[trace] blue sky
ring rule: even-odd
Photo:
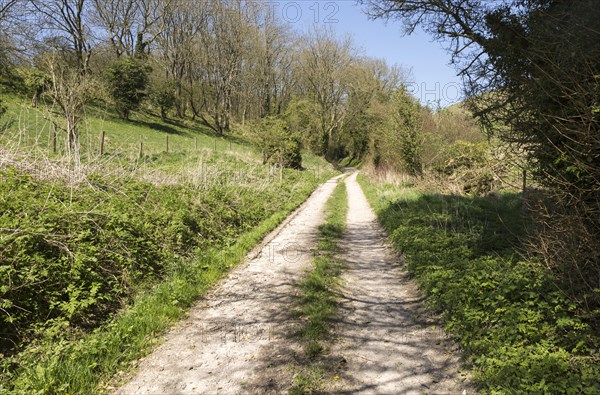
[[[331,27],[340,35],[349,34],[357,47],[361,48],[363,54],[370,57],[383,58],[390,64],[397,64],[411,71],[409,88],[423,104],[434,104],[439,100],[441,105],[445,106],[460,101],[461,81],[452,66],[448,65],[450,57],[441,43],[432,41],[431,37],[421,31],[409,36],[402,36],[403,27],[401,23],[396,21],[385,22],[380,20],[372,21],[365,14],[361,6],[356,5],[354,0],[323,1],[307,0],[280,0],[269,2],[276,12],[300,31],[308,31],[312,24]]]

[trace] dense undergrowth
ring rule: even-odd
[[[312,267],[300,283],[301,296],[297,313],[303,320],[303,324],[297,332],[303,346],[305,363],[300,367],[296,375],[294,384],[289,394],[318,393],[327,373],[333,366],[320,359],[325,349],[324,342],[329,334],[331,321],[336,311],[338,303],[336,296],[339,286],[339,276],[343,268],[343,261],[334,255],[339,251],[337,243],[343,236],[346,225],[346,218],[348,209],[346,185],[341,179],[326,205],[326,219],[324,224],[319,227],[320,235],[315,256]]]
[[[56,181],[36,179],[13,168],[1,168],[0,175],[3,180],[0,193],[0,226],[2,233],[0,252],[1,293],[2,371],[3,384],[0,391],[13,390],[23,393],[38,389],[47,394],[61,389],[75,393],[93,392],[93,371],[107,373],[106,367],[90,366],[87,378],[80,363],[69,374],[59,362],[68,355],[78,361],[83,350],[70,343],[76,339],[88,348],[85,353],[115,353],[96,344],[96,335],[85,340],[85,334],[103,325],[142,292],[165,280],[176,288],[183,287],[181,296],[175,289],[166,293],[163,300],[173,311],[161,316],[161,303],[145,307],[159,310],[155,323],[151,322],[152,314],[144,319],[151,330],[138,329],[136,322],[129,330],[144,333],[139,342],[164,327],[164,321],[179,315],[198,293],[239,260],[245,251],[259,240],[237,249],[238,254],[224,260],[221,254],[237,245],[242,235],[258,228],[260,236],[273,227],[292,209],[304,200],[319,181],[310,174],[293,171],[286,172],[284,183],[276,179],[260,188],[221,186],[199,188],[187,184],[159,186],[136,180],[108,180],[91,177],[86,185],[70,187]],[[112,346],[119,350],[131,343],[120,343],[128,336],[121,334]],[[90,364],[100,364],[101,358],[89,360]],[[259,226],[270,219],[269,226]]]
[[[376,185],[360,175],[359,180],[396,248],[406,257],[407,269],[416,279],[426,294],[431,307],[442,314],[447,331],[459,341],[472,366],[474,378],[483,393],[523,393],[600,394],[600,337],[597,328],[586,318],[586,314],[558,288],[551,273],[533,260],[523,258],[521,244],[526,238],[526,219],[520,194],[503,193],[487,197],[454,196],[420,193],[414,189],[388,185]]]

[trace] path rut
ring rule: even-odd
[[[400,260],[386,242],[386,236],[380,226],[357,181],[356,173],[346,179],[349,199],[349,210],[346,235],[340,244],[342,256],[347,265],[342,277],[343,285],[339,318],[335,325],[336,338],[331,348],[331,354],[345,361],[346,368],[341,372],[339,381],[330,388],[331,392],[353,394],[460,394],[472,391],[460,373],[460,360],[457,348],[437,325],[435,320],[423,308],[423,298],[402,268]]]
[[[235,270],[212,292],[200,301],[191,311],[189,317],[168,334],[164,343],[140,362],[138,371],[116,394],[283,394],[292,384],[295,366],[303,349],[290,337],[300,322],[290,313],[298,298],[298,283],[310,265],[323,216],[324,205],[334,189],[341,175],[318,188],[302,207],[298,209],[282,227],[270,236],[258,256]],[[386,242],[386,237],[356,180],[356,173],[346,178],[349,202],[346,234],[340,245],[346,268],[342,276],[341,304],[327,358],[341,367],[335,380],[328,380],[326,392],[343,394],[462,394],[474,392],[466,379],[460,372],[460,355],[457,347],[438,326],[437,320],[424,310],[423,298],[402,268],[400,260]]]
[[[315,244],[319,226],[322,222],[324,205],[337,184],[337,177],[318,188],[285,226],[264,247],[257,257],[236,270],[213,291],[199,302],[191,311],[189,317],[168,334],[164,343],[151,354],[140,362],[138,372],[115,394],[242,394],[251,391],[244,386],[253,380],[257,370],[264,362],[259,359],[266,350],[279,348],[278,343],[290,342],[287,336],[291,330],[290,308],[294,302],[295,287],[312,258],[311,251]]]

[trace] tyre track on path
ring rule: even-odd
[[[330,354],[344,361],[345,368],[341,371],[339,380],[329,388],[330,392],[349,394],[461,394],[474,392],[460,374],[460,356],[456,346],[437,325],[435,320],[423,309],[424,300],[400,265],[400,260],[386,242],[386,236],[356,179],[356,173],[346,179],[349,201],[349,209],[346,234],[340,245],[342,259],[346,261],[346,267],[342,276],[341,305],[334,331],[335,335]]]
[[[233,271],[217,288],[202,299],[191,310],[189,316],[166,335],[165,342],[139,363],[137,372],[115,394],[242,394],[252,390],[244,387],[256,374],[257,368],[269,362],[260,360],[265,350],[281,348],[281,343],[289,343],[288,334],[293,331],[290,313],[297,290],[295,286],[312,260],[311,252],[318,236],[318,226],[323,222],[323,207],[337,184],[338,176],[319,187],[311,196],[290,218],[287,223],[267,238],[260,253]]]

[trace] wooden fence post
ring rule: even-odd
[[[56,126],[53,122],[52,135],[52,149],[54,154],[58,153],[57,152],[57,135]]]
[[[166,138],[166,153],[170,152],[169,151],[169,136],[167,133]]]
[[[100,156],[102,156],[104,155],[105,139],[105,131],[102,130],[100,134],[100,152],[99,150]]]

